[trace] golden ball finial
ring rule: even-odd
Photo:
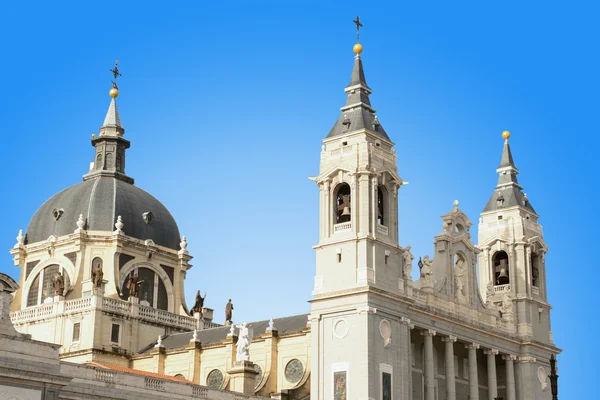
[[[363,49],[363,46],[359,43],[358,43],[353,46],[353,52],[358,55],[362,53]]]
[[[509,131],[506,130],[502,132],[502,137],[506,140],[508,140],[510,138],[511,134]]]
[[[114,87],[110,89],[109,94],[112,98],[116,99],[118,97],[119,93],[118,89]]]

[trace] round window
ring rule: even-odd
[[[218,369],[214,369],[209,373],[207,377],[207,381],[206,385],[210,388],[215,389],[220,389],[223,383],[224,377],[223,378],[223,373],[219,370]]]
[[[301,361],[297,359],[293,359],[285,366],[285,377],[287,381],[294,384],[300,381],[304,373],[304,369],[303,365]]]
[[[255,385],[255,389],[259,385],[263,377],[263,371],[261,367],[257,364],[254,364],[254,368],[257,373],[256,378]]]

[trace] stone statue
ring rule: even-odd
[[[195,313],[202,315],[202,310],[206,296],[206,292],[203,298],[201,295],[201,291],[199,290],[198,289],[196,296],[195,303],[192,309],[191,308],[191,313],[192,317]]]
[[[512,315],[513,313],[513,304],[512,297],[510,291],[505,291],[504,293],[502,302],[501,307],[501,311],[503,315]]]
[[[465,288],[464,290],[465,282],[465,278],[466,268],[464,260],[461,258],[459,258],[456,264],[455,273],[455,278],[456,290],[457,298],[460,300],[464,300],[466,297]]]
[[[63,296],[64,292],[64,284],[65,286],[63,274],[58,273],[54,276],[53,281],[53,286],[55,291],[55,295],[58,296]]]
[[[403,275],[403,279],[408,280],[408,281],[412,280],[411,273],[412,275],[412,262],[414,258],[410,250],[411,250],[411,246],[409,245],[404,249],[403,256],[404,262]]]
[[[488,307],[492,305],[495,293],[494,290],[494,286],[493,281],[489,281],[486,288],[486,306],[488,306]]]
[[[142,282],[143,281],[138,281],[138,277],[133,270],[130,274],[129,279],[127,284],[127,288],[129,291],[129,297],[138,297],[139,293],[139,288]]]
[[[102,287],[103,279],[103,274],[102,263],[98,261],[92,266],[92,275],[93,287],[96,288],[100,288]]]
[[[433,273],[432,268],[432,260],[429,259],[428,255],[426,255],[423,259],[423,266],[420,271],[420,275],[422,282],[422,287],[425,286],[432,286],[432,277]]]
[[[246,321],[242,324],[237,326],[239,330],[238,337],[237,346],[236,359],[238,362],[243,361],[249,361],[249,348],[251,340],[248,327]]]
[[[234,308],[232,303],[230,298],[225,309],[225,322],[231,322],[232,320],[232,312]]]

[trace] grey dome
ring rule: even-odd
[[[124,234],[131,237],[142,240],[151,239],[155,244],[178,250],[180,241],[179,229],[174,219],[166,207],[150,194],[128,182],[109,176],[103,176],[90,179],[61,191],[43,204],[34,215],[28,227],[27,236],[28,244],[46,240],[52,235],[60,236],[73,233],[77,226],[78,217],[82,213],[86,224],[85,229],[111,232],[115,230],[115,223],[118,216],[122,217]],[[144,213],[152,213],[150,223],[145,222]],[[54,218],[60,214],[58,219]]]

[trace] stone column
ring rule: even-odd
[[[477,350],[480,346],[474,343],[466,344],[466,348],[468,349],[469,369],[469,396],[469,400],[479,400],[479,386],[478,381],[477,358]]]
[[[495,400],[496,397],[498,397],[497,381],[496,370],[496,356],[499,352],[496,350],[490,349],[483,352],[487,355],[487,361],[488,383],[488,400]]]
[[[404,347],[400,350],[399,354],[400,360],[399,359],[400,371],[398,375],[400,381],[396,378],[395,382],[400,382],[401,400],[412,400],[412,367],[411,344],[411,329],[415,327],[407,317],[400,317],[400,332],[399,343],[403,344]]]
[[[446,384],[447,400],[456,400],[455,372],[454,357],[454,344],[457,340],[457,337],[449,336],[441,339],[445,344],[445,364]]]
[[[503,358],[505,360],[506,368],[506,382],[507,400],[516,400],[515,380],[514,369],[514,360],[516,360],[516,356],[512,355],[504,355]]]
[[[435,336],[436,332],[432,330],[428,329],[420,332],[424,337],[425,359],[424,371],[425,373],[425,400],[435,400],[435,388],[434,365],[433,346],[433,342],[432,338]]]

